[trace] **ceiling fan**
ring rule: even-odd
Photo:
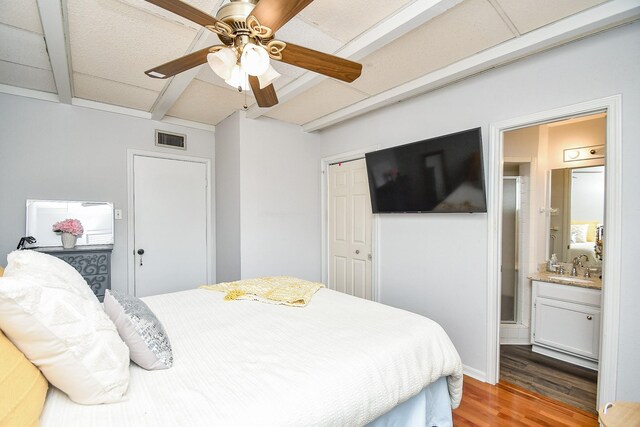
[[[350,83],[361,75],[362,65],[348,60],[275,39],[275,32],[312,2],[314,0],[233,0],[219,9],[215,17],[179,0],[145,0],[149,2],[199,24],[217,34],[223,44],[211,46],[145,71],[149,77],[165,79],[202,64],[208,62],[212,69],[229,84],[240,91],[252,90],[259,107],[270,107],[276,105],[278,101],[272,81],[280,75],[270,66],[270,59],[277,60]]]

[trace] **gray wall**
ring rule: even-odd
[[[217,268],[216,277],[219,282],[239,280],[241,273],[240,229],[240,136],[239,113],[235,113],[216,126],[216,162],[215,166],[216,182],[216,224],[217,228],[216,243]]]
[[[217,215],[217,226],[218,280],[223,281],[274,275],[290,275],[317,281],[321,280],[320,249],[320,152],[319,135],[302,132],[301,127],[266,118],[247,120],[243,112],[237,112],[216,127]]]
[[[486,145],[489,124],[495,122],[607,96],[622,94],[623,178],[622,225],[623,229],[621,282],[618,399],[640,401],[640,365],[636,362],[640,351],[640,309],[640,285],[636,265],[640,255],[640,194],[636,184],[640,182],[640,78],[640,23],[634,23],[587,38],[473,77],[433,92],[343,123],[323,132],[323,157],[378,144],[383,148],[482,125]],[[453,215],[426,214],[422,215],[380,215],[380,281],[382,302],[417,312],[438,321],[449,334],[460,353],[464,364],[482,373],[486,372],[487,282],[486,276],[487,214]]]
[[[0,94],[0,265],[6,265],[6,255],[16,247],[19,239],[25,232],[25,199],[34,199],[110,201],[123,211],[123,220],[115,220],[115,242],[112,258],[112,288],[127,291],[127,211],[128,205],[127,168],[127,148],[165,152],[213,159],[215,140],[213,132],[176,126],[139,118],[39,100]],[[187,151],[154,147],[154,129],[159,129],[187,134]],[[212,263],[215,272],[215,254]],[[212,201],[216,194],[212,188]]]

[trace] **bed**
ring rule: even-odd
[[[462,364],[449,338],[439,325],[425,317],[323,288],[316,293],[305,308],[269,304],[253,301],[225,301],[222,293],[200,289],[142,298],[164,325],[173,349],[174,366],[167,370],[146,371],[132,363],[126,401],[101,405],[81,405],[73,402],[62,392],[50,385],[41,420],[41,426],[160,426],[164,425],[213,426],[369,426],[378,427],[396,425],[451,426],[451,409],[459,404],[462,393]]]
[[[570,243],[567,253],[567,260],[569,262],[575,258],[578,258],[584,255],[588,257],[588,261],[587,262],[591,265],[598,265],[599,263],[596,257],[595,248],[595,242],[582,242],[580,243]]]

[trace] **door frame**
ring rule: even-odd
[[[621,213],[622,189],[622,137],[621,106],[622,98],[620,94],[612,96],[527,115],[490,124],[489,131],[488,158],[489,168],[487,188],[488,210],[487,319],[487,382],[494,384],[499,380],[499,300],[501,287],[499,269],[501,250],[501,223],[503,146],[503,136],[506,131],[542,124],[565,118],[601,112],[607,112],[607,120],[605,154],[605,229],[607,233],[607,253],[603,261],[602,314],[601,320],[598,380],[598,406],[603,402],[615,400],[617,380],[619,328],[621,233]]]
[[[325,157],[321,159],[320,163],[321,177],[321,224],[322,282],[328,286],[329,265],[328,261],[329,257],[328,233],[329,199],[328,184],[329,178],[328,169],[331,164],[356,160],[364,158],[366,153],[379,149],[379,146],[371,146],[361,149],[347,152]],[[378,233],[379,235],[379,225],[378,216],[372,214],[372,261],[371,265],[372,273],[372,297],[373,301],[380,302],[380,291],[378,282],[379,274],[379,264],[378,260],[379,248]]]
[[[135,149],[127,149],[127,184],[128,200],[127,223],[127,293],[130,295],[135,295],[135,216],[134,189],[134,158],[137,156],[191,162],[204,164],[206,168],[207,189],[206,194],[206,246],[207,250],[206,259],[207,282],[215,282],[215,227],[212,221],[212,189],[215,188],[215,184],[212,180],[212,175],[211,171],[212,159],[192,156],[188,156],[169,153],[158,152]]]

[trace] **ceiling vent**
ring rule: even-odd
[[[171,148],[181,149],[186,150],[186,135],[157,130],[156,129],[155,134],[156,146]]]

